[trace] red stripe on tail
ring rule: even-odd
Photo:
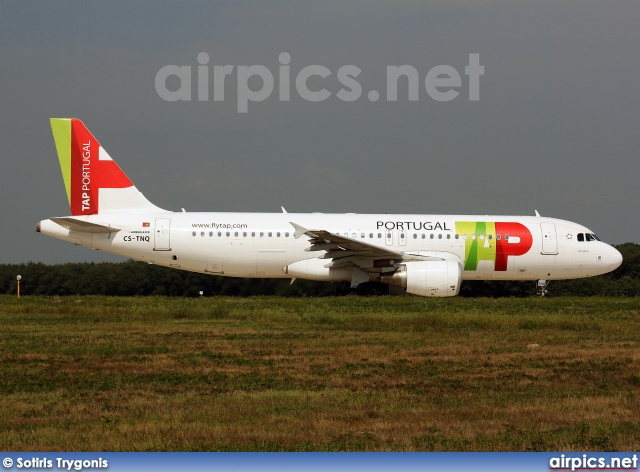
[[[79,119],[72,119],[71,155],[71,210],[73,215],[86,215],[98,213],[99,209],[99,192],[101,188],[126,188],[134,185],[113,160],[99,160],[100,144]]]

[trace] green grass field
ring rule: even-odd
[[[429,299],[406,296],[307,298],[198,298],[22,297],[0,296],[0,451],[477,451],[638,450],[640,439],[640,298]]]

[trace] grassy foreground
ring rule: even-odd
[[[640,299],[571,298],[525,299],[431,299],[413,297],[257,298],[198,298],[22,297],[0,296],[0,451],[150,451],[478,451],[637,450],[640,439]]]

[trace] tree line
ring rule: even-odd
[[[130,260],[122,263],[74,263],[47,265],[42,263],[0,264],[0,293],[15,294],[17,290],[17,275],[21,275],[20,287],[22,295],[92,295],[135,296],[158,295],[187,297],[220,295],[237,296],[266,295],[297,296],[339,295],[353,292],[347,284],[319,282],[299,280],[290,285],[290,279],[250,279],[214,276],[177,270]],[[626,243],[615,246],[622,254],[625,260],[615,272],[596,277],[552,282],[548,285],[549,296],[640,296],[640,244]],[[536,295],[536,283],[532,281],[525,282],[505,281],[464,281],[459,294],[464,297],[475,297],[479,296],[498,297],[508,296],[519,297]],[[388,292],[388,287],[382,284],[368,283],[360,286],[356,292],[366,294],[383,294]]]

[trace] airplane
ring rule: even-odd
[[[616,269],[623,262],[620,252],[602,241],[589,229],[573,222],[539,216],[498,216],[391,214],[352,214],[288,213],[282,207],[282,213],[177,212],[161,209],[148,201],[80,120],[75,118],[51,118],[51,126],[72,215],[45,219],[36,224],[38,232],[79,245],[150,263],[198,273],[232,277],[302,279],[350,283],[353,288],[365,282],[376,281],[388,285],[391,293],[406,293],[429,297],[450,297],[458,294],[463,280],[537,280],[538,294],[545,295],[548,281],[596,276]]]

